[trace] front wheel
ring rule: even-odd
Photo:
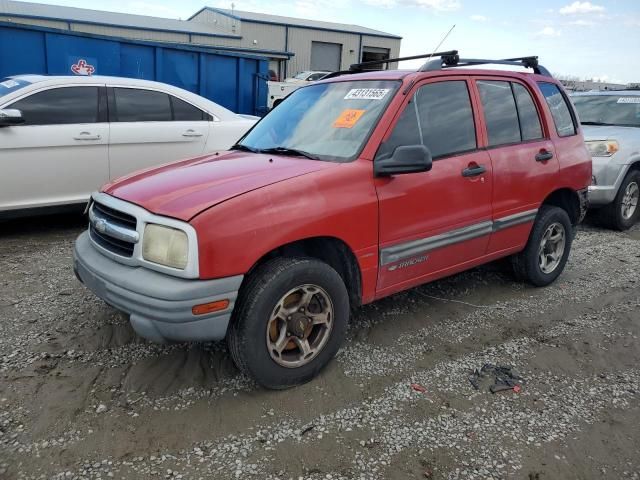
[[[639,203],[640,197],[640,171],[635,170],[628,173],[623,181],[617,194],[613,202],[602,209],[600,213],[600,217],[602,221],[606,226],[622,231],[629,229],[637,222],[640,217],[640,207]]]
[[[265,263],[254,271],[243,289],[228,332],[227,339],[232,358],[240,370],[252,377],[262,386],[273,389],[283,389],[310,381],[336,354],[345,336],[349,313],[349,302],[347,290],[339,274],[327,264],[311,258],[278,258]]]
[[[527,244],[524,250],[512,257],[512,265],[517,278],[537,286],[545,286],[551,284],[563,271],[569,255],[573,239],[573,228],[567,212],[559,207],[544,205],[540,208]]]

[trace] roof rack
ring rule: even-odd
[[[523,67],[533,69],[534,73],[552,77],[551,73],[543,66],[539,64],[537,56],[520,57],[496,60],[486,59],[460,59],[456,51],[456,55],[443,55],[425,63],[418,71],[423,72],[427,72],[441,70],[446,68],[481,65],[491,64],[500,65],[506,65]]]
[[[417,72],[428,72],[441,70],[447,68],[490,64],[499,65],[506,65],[530,68],[537,74],[552,77],[551,73],[543,66],[539,64],[537,56],[517,57],[513,58],[493,60],[489,59],[460,59],[457,49],[448,51],[411,56],[370,61],[352,64],[348,70],[333,72],[321,78],[327,79],[339,76],[363,72],[367,66],[387,64],[389,63],[424,58],[429,59]]]
[[[360,73],[366,71],[365,67],[369,66],[386,64],[403,61],[425,58],[442,57],[457,55],[457,50],[450,50],[452,51],[436,52],[406,57],[402,57],[385,59],[363,62],[350,65],[349,70],[339,71],[333,72],[321,78],[326,79],[348,74]]]

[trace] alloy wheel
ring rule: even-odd
[[[543,273],[548,274],[552,273],[558,266],[561,262],[565,250],[566,242],[566,233],[563,225],[557,222],[549,225],[542,237],[538,254],[540,268]]]
[[[320,352],[329,340],[333,326],[334,310],[332,301],[326,291],[317,285],[305,284],[290,290],[278,301],[267,324],[266,335],[267,348],[272,359],[279,365],[289,368],[298,368],[311,362]]]
[[[636,182],[632,182],[627,185],[621,203],[621,213],[624,220],[628,220],[633,217],[636,211],[640,197],[640,188]]]

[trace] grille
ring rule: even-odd
[[[101,247],[120,256],[127,257],[132,257],[135,244],[114,236],[107,231],[103,232],[97,231],[95,222],[91,221],[89,231],[92,240]],[[92,208],[95,219],[104,220],[111,225],[135,232],[137,224],[136,218],[129,214],[119,211],[100,203],[94,202]]]
[[[135,230],[137,225],[137,221],[135,217],[131,215],[114,209],[105,205],[95,202],[92,205],[95,212],[99,214],[102,217],[113,223],[119,224],[121,226],[129,228],[132,230]]]

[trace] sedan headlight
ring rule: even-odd
[[[592,157],[609,157],[616,153],[619,149],[618,143],[614,140],[610,140],[608,141],[587,141],[586,145]]]
[[[155,224],[147,224],[144,231],[143,242],[142,255],[145,260],[158,264],[182,270],[186,268],[188,261],[188,253],[189,246],[187,234],[181,230]]]

